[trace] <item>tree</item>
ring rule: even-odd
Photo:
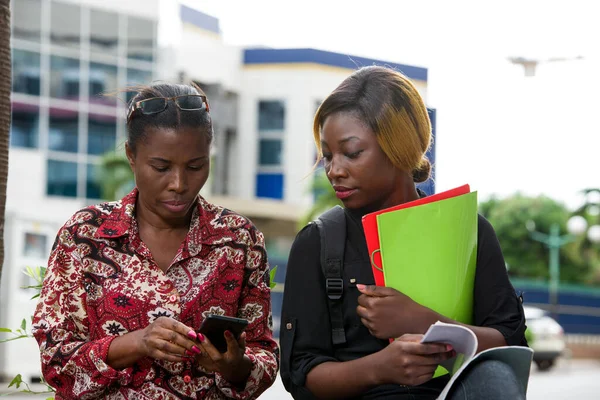
[[[337,198],[333,189],[323,169],[318,169],[314,174],[312,183],[309,190],[314,195],[315,201],[307,213],[299,222],[299,228],[303,227],[309,222],[319,216],[320,214],[337,205],[342,205],[341,201]]]
[[[110,201],[119,200],[132,190],[135,184],[134,176],[129,164],[128,160],[123,151],[117,151],[104,154],[101,161],[98,177],[98,183],[100,183],[102,199]]]
[[[4,225],[7,186],[9,141],[11,113],[11,105],[10,101],[11,91],[11,71],[10,26],[10,0],[0,0],[0,72],[3,79],[0,80],[0,281],[2,276],[2,267],[4,263]]]
[[[553,223],[558,223],[562,233],[566,235],[566,226],[570,213],[565,206],[545,196],[541,196],[533,198],[518,194],[501,200],[494,198],[480,204],[480,211],[493,225],[499,240],[511,276],[519,277],[548,279],[549,275],[548,249],[542,244],[531,239],[527,226],[527,221],[533,221],[537,231],[548,233]],[[560,249],[560,262],[561,266],[560,277],[561,281],[566,282],[582,283],[587,282],[591,274],[590,266],[585,263],[577,249],[579,244],[575,242],[566,245]]]

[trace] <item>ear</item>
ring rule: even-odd
[[[131,169],[134,171],[135,161],[135,156],[134,152],[129,144],[129,142],[126,142],[125,145],[125,149],[127,158]]]

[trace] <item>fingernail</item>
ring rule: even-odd
[[[225,335],[226,337],[231,339],[233,336],[233,335],[230,331],[226,330],[225,333]]]
[[[451,345],[447,344],[446,347],[447,351],[449,351],[453,350],[453,347]]]
[[[360,290],[364,290],[366,287],[366,285],[362,284],[356,284],[356,287]]]
[[[204,342],[205,338],[203,334],[202,333],[198,333],[197,336],[197,338],[201,343]]]
[[[202,353],[200,349],[194,345],[191,349],[191,351],[192,351],[197,354],[201,354]]]
[[[194,354],[195,353],[191,351],[186,349],[185,354],[187,356],[193,356]]]
[[[455,350],[452,350],[451,357],[455,357],[457,353],[456,352]]]
[[[190,330],[187,335],[189,338],[194,340],[197,339],[197,335],[195,331],[191,330]]]

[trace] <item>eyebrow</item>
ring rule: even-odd
[[[171,163],[171,161],[158,157],[151,157],[150,160],[152,161],[156,161],[166,163]],[[201,156],[187,161],[188,163],[198,161],[199,161],[209,158],[206,156]]]
[[[349,136],[338,141],[338,144],[342,144],[346,143],[350,141],[356,140],[360,140],[360,138],[356,136]],[[321,140],[321,144],[323,145],[327,145],[327,143],[325,141]]]

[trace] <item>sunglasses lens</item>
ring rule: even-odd
[[[203,96],[194,95],[185,96],[177,97],[175,100],[180,108],[180,109],[185,110],[199,110],[205,108],[205,102]]]
[[[166,107],[166,99],[162,98],[155,98],[153,99],[145,100],[140,103],[140,107],[143,114],[150,114],[157,113],[163,111]]]

